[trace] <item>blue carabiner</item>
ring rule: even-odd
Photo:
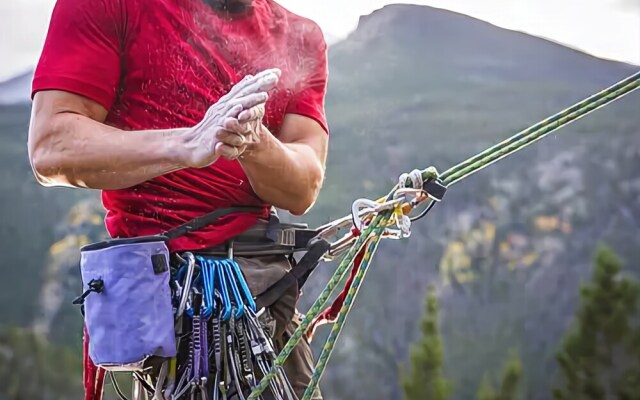
[[[199,257],[202,279],[203,293],[202,306],[203,310],[202,315],[207,320],[212,314],[214,309],[213,296],[213,286],[215,281],[215,277],[213,273],[210,261],[200,256]]]
[[[227,283],[229,286],[233,296],[232,304],[234,304],[237,308],[235,316],[236,320],[237,319],[241,318],[244,313],[244,303],[232,271],[232,269],[227,259],[223,259],[225,260],[220,260],[220,264],[225,274]]]
[[[239,266],[236,261],[228,259],[230,260],[226,260],[231,266],[233,272],[242,289],[244,295],[245,301],[250,308],[255,312],[256,310],[256,305],[251,292],[247,284],[243,274]]]
[[[216,259],[213,263],[216,267],[215,269],[217,277],[216,283],[222,298],[222,306],[224,310],[221,317],[221,320],[227,320],[231,317],[232,307],[227,287],[225,280],[224,269]]]
[[[211,310],[212,315],[216,309],[216,298],[215,294],[216,276],[215,265],[211,259],[207,260],[208,270],[208,274],[209,278],[207,282],[206,290],[207,296],[207,303]]]

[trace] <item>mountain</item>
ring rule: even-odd
[[[590,275],[592,252],[599,241],[609,243],[625,261],[626,273],[640,275],[640,179],[636,173],[640,168],[640,93],[636,92],[452,187],[427,218],[414,222],[410,239],[384,242],[380,247],[322,381],[326,399],[400,400],[399,367],[407,362],[409,344],[416,339],[427,286],[435,283],[439,292],[446,376],[454,382],[453,400],[473,399],[484,373],[497,373],[513,348],[523,359],[523,400],[549,400],[556,369],[554,353],[575,312],[580,283]],[[349,213],[352,200],[362,197],[376,198],[390,189],[402,172],[434,165],[441,171],[635,72],[636,66],[599,59],[550,41],[503,29],[470,17],[429,7],[393,4],[361,18],[355,32],[329,48],[330,80],[326,106],[331,132],[326,183],[315,208],[303,218],[313,226]],[[42,189],[34,181],[25,155],[29,106],[0,107],[0,145],[2,169],[1,240],[5,256],[5,278],[0,283],[0,322],[33,325],[57,343],[77,344],[80,322],[76,310],[69,303],[78,291],[77,246],[104,235],[96,193],[67,189]],[[318,269],[305,288],[303,308],[318,294],[333,268],[333,262]],[[322,328],[313,344],[317,350],[328,329]]]
[[[0,83],[0,105],[25,104],[30,103],[30,90],[33,73],[32,71],[28,71]]]
[[[434,209],[429,218],[415,223],[410,240],[382,244],[344,334],[342,350],[327,374],[325,390],[341,399],[400,399],[397,386],[378,383],[398,381],[393,361],[406,361],[407,345],[414,338],[427,284],[438,281],[441,295],[446,370],[456,386],[454,399],[473,399],[483,372],[498,371],[510,348],[518,349],[525,364],[526,399],[549,399],[555,363],[553,350],[567,327],[577,301],[578,285],[590,272],[591,251],[599,240],[612,244],[632,264],[638,255],[640,218],[640,181],[632,171],[640,169],[639,115],[640,93],[636,93],[567,127],[552,136],[451,188],[445,201]],[[361,18],[357,31],[330,50],[331,82],[326,106],[332,129],[327,183],[313,215],[337,217],[349,209],[352,200],[362,196],[376,198],[394,184],[400,172],[434,165],[441,171],[637,71],[635,66],[598,59],[549,41],[500,28],[466,16],[427,7],[392,5]],[[352,376],[343,371],[363,371],[351,385]],[[627,265],[637,273],[640,265]],[[373,388],[362,394],[362,387]]]

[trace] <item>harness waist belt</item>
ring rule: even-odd
[[[234,255],[246,255],[289,254],[298,251],[306,250],[310,240],[318,234],[316,230],[308,229],[306,224],[290,224],[278,222],[277,217],[269,220],[261,220],[248,230],[225,243],[207,248],[199,250],[193,253],[216,255],[227,255],[230,247],[232,247]]]
[[[317,237],[319,230],[308,229],[307,224],[296,224],[280,223],[279,218],[273,212],[267,220],[261,219],[252,227],[243,233],[234,237],[226,243],[191,252],[196,255],[228,256],[231,250],[233,256],[253,256],[282,254],[283,255],[290,255],[298,251],[306,251],[305,255],[299,260],[285,276],[268,288],[265,292],[258,294],[255,300],[258,309],[269,307],[293,285],[297,285],[298,289],[302,288],[308,278],[318,265],[322,257],[329,249],[331,245],[328,241]]]

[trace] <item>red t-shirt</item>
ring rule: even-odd
[[[281,81],[267,103],[264,123],[277,138],[285,113],[301,114],[314,119],[328,132],[324,109],[327,76],[326,45],[321,31],[315,23],[292,13],[270,0],[255,0],[251,12],[228,19],[223,18],[201,0],[164,0],[151,2],[142,0],[58,0],[53,13],[48,33],[33,82],[33,92],[50,89],[70,91],[96,101],[109,111],[106,123],[124,130],[166,129],[193,126],[201,120],[207,109],[246,75],[274,67],[282,69]],[[220,159],[209,167],[176,171],[124,190],[106,190],[101,193],[106,211],[106,227],[111,237],[126,237],[156,234],[218,208],[242,205],[263,207],[265,217],[270,207],[256,196],[239,162]],[[171,250],[193,250],[219,244],[249,228],[259,218],[254,213],[225,217],[217,223],[169,243]]]

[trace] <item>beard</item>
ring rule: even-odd
[[[233,14],[239,14],[248,11],[251,7],[253,0],[203,0],[214,9],[218,11],[222,11],[227,12]]]

